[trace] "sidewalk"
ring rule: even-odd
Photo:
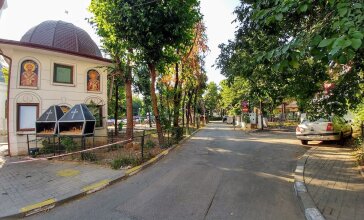
[[[325,146],[323,143],[317,146],[308,151],[309,155],[304,168],[304,182],[308,192],[319,211],[320,211],[327,220],[336,219],[349,219],[347,220],[363,219],[364,215],[364,178],[360,173],[351,149],[345,148],[340,148],[334,145]]]
[[[116,171],[109,168],[105,168],[98,166],[72,162],[39,161],[17,164],[9,164],[8,160],[3,166],[0,163],[0,218],[2,218],[16,215],[21,216],[27,215],[31,212],[37,212],[37,209],[46,209],[54,207],[58,203],[64,202],[76,197],[93,192],[108,185],[114,181],[124,177],[126,172],[119,170]]]

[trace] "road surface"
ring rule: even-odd
[[[211,123],[200,131],[190,140],[153,166],[124,181],[118,183],[96,193],[56,208],[48,212],[32,216],[28,219],[134,219],[161,219],[195,219],[199,220],[208,219],[224,220],[231,219],[280,219],[291,220],[304,218],[294,194],[293,183],[293,172],[295,168],[297,158],[304,154],[305,150],[299,144],[292,134],[266,132],[249,134],[239,130],[234,131],[231,125],[219,123]]]

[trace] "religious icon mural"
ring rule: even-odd
[[[39,73],[38,64],[35,62],[31,60],[26,60],[21,63],[20,79],[20,86],[33,87],[37,87],[38,85],[38,77]]]
[[[95,70],[89,70],[87,74],[87,91],[94,91],[99,92],[100,90],[100,74]]]

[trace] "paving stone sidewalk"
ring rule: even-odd
[[[5,164],[0,165],[0,218],[2,218],[19,214],[23,215],[41,204],[46,204],[51,203],[52,205],[89,192],[108,184],[125,176],[125,172],[121,170],[116,171],[108,168],[104,168],[99,166],[73,162],[42,161],[28,162],[30,163],[10,164],[8,160]]]
[[[336,219],[344,220],[345,219],[351,220],[360,219],[364,219],[364,178],[360,173],[351,149],[329,146],[331,147],[319,147],[310,151],[310,155],[307,160],[305,167],[304,174],[305,183],[309,193],[317,207],[327,220]]]

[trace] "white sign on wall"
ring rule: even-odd
[[[249,113],[250,121],[251,124],[257,124],[256,119],[256,113]]]

